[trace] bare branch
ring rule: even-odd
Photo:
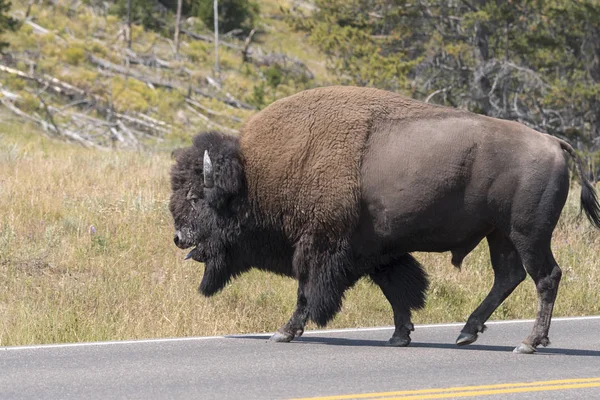
[[[439,89],[433,92],[425,99],[425,103],[429,103],[430,100],[436,95],[440,93],[444,93],[450,90],[451,90],[452,86],[447,87],[442,89]]]
[[[245,40],[243,49],[242,50],[242,57],[244,62],[246,62],[249,60],[248,53],[249,47],[254,36],[256,32],[256,28],[253,28]]]
[[[44,100],[41,94],[42,93],[37,93],[38,98],[42,104],[45,110],[47,115],[50,122],[54,127],[56,132],[57,133],[61,136],[63,135],[61,131],[54,120],[53,116],[49,109],[47,104]]]

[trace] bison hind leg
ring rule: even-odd
[[[499,306],[516,288],[526,278],[526,273],[519,255],[512,241],[502,231],[496,230],[487,236],[492,266],[494,273],[494,282],[490,291],[486,297],[476,309],[471,314],[461,332],[456,340],[456,344],[460,346],[471,344],[478,339],[478,334],[484,332],[486,328],[485,323],[488,319]]]
[[[410,332],[415,329],[411,321],[411,311],[423,308],[425,304],[426,294],[429,284],[427,275],[421,264],[409,253],[390,258],[376,268],[370,275],[373,282],[379,286],[392,307],[394,315],[395,331],[389,342],[390,346],[407,346],[410,342]]]

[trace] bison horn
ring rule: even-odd
[[[207,150],[205,150],[204,155],[203,162],[203,166],[204,186],[207,188],[212,188],[214,185],[214,175],[213,166]]]

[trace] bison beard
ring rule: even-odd
[[[395,331],[388,344],[402,347],[410,344],[411,312],[424,306],[429,278],[410,252],[452,252],[452,263],[457,267],[484,237],[488,241],[495,281],[488,295],[470,316],[456,341],[458,345],[472,344],[485,328],[484,323],[529,273],[538,291],[538,314],[531,334],[514,350],[521,353],[533,353],[538,345],[549,345],[548,334],[554,304],[562,273],[552,254],[549,242],[569,192],[569,174],[565,153],[573,158],[582,187],[580,204],[593,225],[600,228],[600,206],[593,186],[587,181],[577,154],[567,142],[533,131],[523,125],[423,103],[371,88],[333,87],[310,90],[279,100],[249,119],[239,138],[212,131],[195,136],[192,147],[176,151],[176,162],[172,169],[170,209],[175,224],[175,244],[182,249],[194,248],[189,255],[206,266],[199,291],[209,297],[223,288],[230,280],[253,267],[298,279],[297,306],[289,321],[271,338],[286,343],[302,335],[308,318],[323,327],[340,311],[345,291],[366,276],[379,287],[393,308]]]
[[[224,288],[229,281],[231,280],[232,276],[227,269],[225,262],[222,260],[209,260],[205,266],[205,272],[198,289],[202,294],[208,297],[214,295]]]
[[[211,256],[207,257],[205,264],[205,271],[200,284],[198,288],[199,292],[206,296],[213,296],[226,286],[234,277],[242,273],[243,271],[234,260],[228,260],[227,258],[228,252],[224,249],[214,251],[217,249],[212,249]]]

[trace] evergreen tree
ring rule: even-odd
[[[219,22],[219,31],[223,33],[229,32],[235,29],[241,29],[246,32],[250,31],[253,27],[255,19],[259,12],[259,8],[257,4],[247,0],[218,0]],[[207,27],[214,29],[213,19],[214,21],[214,0],[195,0],[194,6],[196,15],[202,20]]]
[[[9,16],[8,13],[11,7],[11,3],[7,0],[0,0],[0,34],[1,34],[7,31],[14,31],[18,29],[19,25],[19,21]],[[4,50],[10,44],[4,41],[0,41],[0,51]]]
[[[596,0],[468,0],[454,1],[404,0],[315,0],[316,10],[308,16],[296,11],[289,14],[288,21],[301,30],[305,30],[311,39],[328,57],[328,66],[341,83],[368,85],[402,91],[414,97],[501,118],[517,120],[542,131],[569,138],[582,148],[600,148],[600,3]]]
[[[378,13],[377,1],[359,0],[316,0],[317,11],[309,17],[301,14],[297,14],[288,19],[296,28],[309,33],[311,42],[317,45],[325,53],[329,70],[335,74],[341,83],[384,88],[395,90],[403,90],[407,88],[407,74],[418,62],[418,58],[410,59],[403,47],[396,47],[391,51],[397,37],[397,32],[387,27],[383,16]],[[393,3],[403,3],[403,1],[396,1]]]

